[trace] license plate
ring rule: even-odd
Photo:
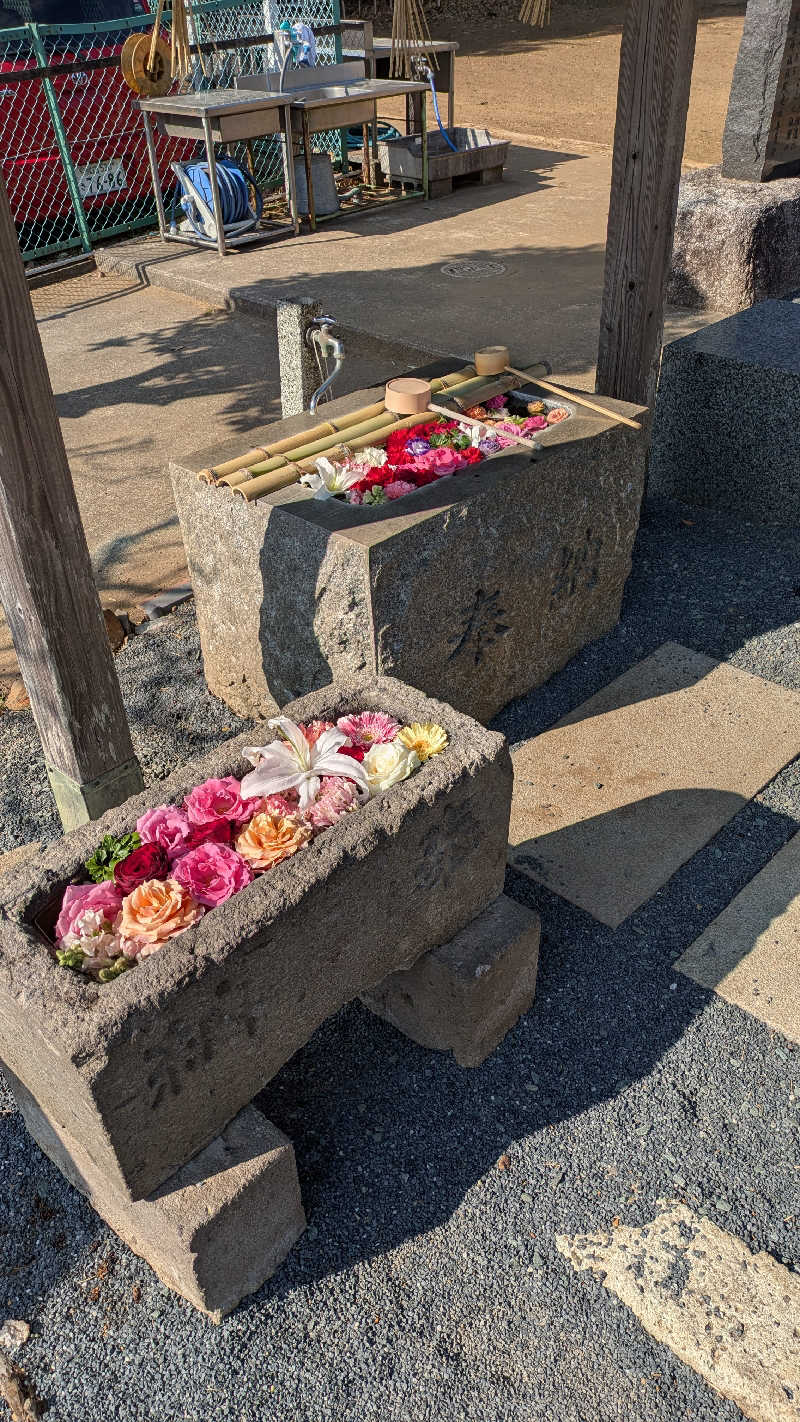
[[[82,198],[88,198],[124,190],[127,185],[127,177],[125,168],[121,158],[81,166],[76,169],[79,191]]]

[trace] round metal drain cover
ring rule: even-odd
[[[466,260],[446,263],[440,269],[444,275],[457,279],[480,279],[503,274],[506,270],[505,265],[499,262],[489,261],[485,262]]]

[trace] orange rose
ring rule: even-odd
[[[235,843],[236,850],[250,865],[253,870],[266,870],[293,854],[307,843],[311,836],[311,830],[309,826],[295,817],[261,812],[256,815],[237,837]]]
[[[146,880],[123,899],[119,928],[125,951],[125,940],[131,940],[127,950],[127,956],[146,956],[170,938],[184,931],[201,917],[204,910],[174,878],[163,880]]]

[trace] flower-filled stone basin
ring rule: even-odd
[[[80,1141],[98,1167],[136,1199],[148,1194],[213,1138],[333,1012],[391,972],[410,965],[423,952],[452,938],[502,891],[511,793],[511,762],[503,738],[454,710],[386,677],[323,688],[284,709],[292,723],[335,722],[366,710],[385,713],[401,725],[433,723],[445,728],[447,747],[360,805],[189,924],[114,980],[105,983],[61,967],[37,923],[47,905],[61,903],[68,883],[86,880],[85,863],[104,836],[122,837],[159,805],[180,805],[201,784],[249,774],[245,747],[273,739],[277,732],[248,733],[183,768],[169,779],[43,851],[0,889],[0,1055],[51,1119]]]

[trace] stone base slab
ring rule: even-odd
[[[360,995],[364,1005],[422,1046],[441,1051],[451,1051],[461,1067],[475,1067],[485,1060],[521,1016],[530,1009],[535,993],[541,923],[537,914],[502,894],[491,906],[448,943],[425,954],[410,970],[392,974],[370,992]]]
[[[713,990],[728,1002],[736,1005],[800,1045],[800,834],[796,834],[732,901],[677,961],[674,967],[700,985]]]
[[[650,494],[731,511],[758,523],[800,525],[800,462],[797,445],[797,411],[800,404],[800,304],[771,299],[665,346],[654,418],[647,488]],[[798,258],[800,262],[800,230],[798,226]]]
[[[163,1282],[217,1322],[275,1272],[306,1227],[293,1148],[290,1141],[252,1105],[245,1108],[216,1139],[147,1199],[136,1201],[103,1177],[79,1143],[48,1119],[20,1081],[4,1069],[30,1135],[128,1247],[147,1262]]]
[[[650,897],[800,751],[800,693],[669,642],[619,677],[543,734],[524,743],[514,751],[515,788],[509,837],[511,865],[614,929]]]
[[[770,297],[783,297],[800,288],[800,178],[775,179],[769,182],[751,182],[723,177],[719,167],[689,171],[681,180],[667,298],[671,306],[734,313]]]

